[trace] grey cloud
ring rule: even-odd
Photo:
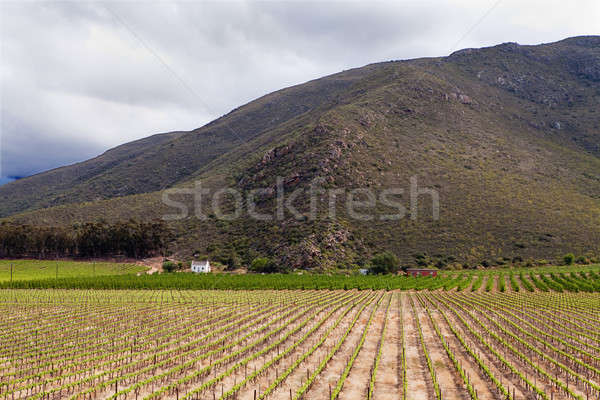
[[[158,2],[0,2],[0,37],[2,56],[0,79],[2,122],[0,149],[2,169],[0,176],[28,174],[87,158],[115,145],[159,132],[196,128],[240,105],[273,90],[372,62],[428,56],[446,56],[461,37],[468,33],[457,47],[478,47],[508,41],[527,43],[549,42],[569,36],[600,33],[600,3],[595,0],[580,0],[576,5],[556,0],[502,1],[482,22],[482,18],[494,3],[471,0],[450,1],[405,1],[383,2],[360,1],[296,2],[220,2],[214,1]]]
[[[52,127],[39,126],[37,121],[28,122],[20,118],[15,118],[6,112],[3,116],[3,128],[9,132],[18,132],[18,135],[13,135],[3,142],[2,173],[3,177],[24,177],[40,172],[51,166],[56,166],[71,163],[95,156],[101,151],[103,147],[82,137],[76,137],[69,140],[58,141],[54,139],[61,136],[61,132]],[[40,136],[40,132],[45,133]]]

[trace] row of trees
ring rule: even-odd
[[[87,223],[69,228],[61,227],[44,227],[4,223],[0,225],[0,257],[5,258],[31,257],[36,258],[65,257],[95,257],[124,256],[132,258],[141,258],[164,253],[171,234],[163,221],[145,223],[131,220],[130,221],[111,224],[105,222]]]
[[[383,252],[375,255],[371,260],[368,270],[370,274],[395,274],[401,269],[399,260],[392,252]],[[249,271],[259,273],[284,273],[289,272],[289,268],[286,267],[279,264],[267,257],[257,257],[252,262],[249,268]]]
[[[599,258],[595,258],[593,257],[589,258],[585,256],[580,256],[576,257],[573,253],[568,253],[563,257],[564,265],[571,265],[576,264],[583,265],[594,264],[600,262]]]
[[[371,260],[369,272],[373,274],[381,274],[396,273],[401,269],[405,271],[406,267],[401,267],[398,259],[392,252],[383,252],[375,255]],[[564,265],[583,264],[595,263],[595,259],[589,259],[583,256],[576,257],[571,252],[563,257]],[[424,262],[428,258],[424,255],[416,255],[417,265],[424,267],[429,267],[433,266],[439,268],[444,268],[447,264],[445,263],[440,265],[440,263],[432,264]],[[515,263],[524,261],[519,257],[512,260]],[[490,267],[491,265],[485,262],[481,264],[484,267]],[[533,266],[535,265],[526,263],[525,266]],[[448,261],[454,261],[453,258]],[[549,264],[547,261],[545,264]]]

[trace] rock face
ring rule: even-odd
[[[461,94],[458,96],[458,100],[463,104],[471,104],[473,103],[472,99],[468,96],[463,94]]]
[[[271,162],[278,158],[283,156],[289,153],[290,149],[290,146],[286,145],[275,148],[274,148],[265,153],[261,161],[261,165],[266,165]]]

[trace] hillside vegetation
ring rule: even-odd
[[[308,189],[316,178],[323,189],[368,188],[376,193],[391,187],[406,190],[400,200],[408,212],[399,220],[357,220],[339,203],[335,219],[327,215],[326,195],[321,195],[317,219],[309,216],[310,201],[307,193],[300,194],[294,204],[305,217],[297,218],[287,212],[281,220],[264,221],[243,217],[228,222],[207,211],[207,219],[191,218],[169,222],[176,235],[170,250],[185,258],[196,254],[214,259],[235,258],[246,264],[259,255],[267,255],[287,266],[301,268],[326,268],[361,264],[377,251],[392,250],[404,264],[426,259],[428,263],[493,264],[520,260],[561,257],[564,253],[599,255],[600,249],[600,37],[577,37],[546,45],[526,46],[508,43],[488,48],[461,50],[447,57],[379,63],[344,72],[272,93],[241,107],[198,130],[157,135],[113,149],[96,159],[41,174],[0,187],[0,215],[10,222],[62,226],[97,220],[113,221],[158,219],[175,211],[162,202],[162,189],[192,187],[199,180],[205,188],[232,187],[244,194],[263,187],[258,204],[259,212],[275,214],[278,176],[285,190]],[[438,191],[440,202],[439,219],[435,218],[429,195],[420,196],[416,216],[412,219],[409,190],[412,177],[420,187]],[[389,209],[378,203],[374,208],[376,217],[388,213]],[[194,199],[184,196],[180,199],[191,207]]]

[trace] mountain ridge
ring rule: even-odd
[[[397,223],[353,221],[343,209],[334,221],[323,215],[313,221],[286,219],[269,224],[244,218],[234,222],[190,219],[171,223],[177,235],[172,250],[188,258],[194,253],[220,257],[235,252],[246,262],[258,254],[268,254],[291,266],[305,268],[358,264],[375,251],[392,250],[406,262],[425,252],[434,261],[475,263],[500,259],[557,257],[567,251],[600,253],[600,116],[600,37],[587,36],[541,45],[504,44],[480,49],[463,49],[444,57],[378,63],[338,73],[263,96],[196,130],[158,137],[123,153],[118,162],[63,193],[58,185],[44,187],[36,177],[27,187],[27,179],[0,187],[0,213],[7,221],[59,225],[98,219],[157,218],[170,212],[161,199],[163,189],[191,187],[197,179],[210,188],[232,187],[244,194],[259,188],[275,189],[275,177],[280,176],[293,188],[307,188],[316,179],[323,179],[328,188],[367,188],[406,187],[412,176],[440,193],[441,220],[435,221],[426,213],[417,222],[407,218]],[[260,210],[273,211],[275,199],[266,195],[258,205]],[[44,189],[32,196],[27,192],[40,185]],[[308,199],[300,199],[300,208],[306,208]]]

